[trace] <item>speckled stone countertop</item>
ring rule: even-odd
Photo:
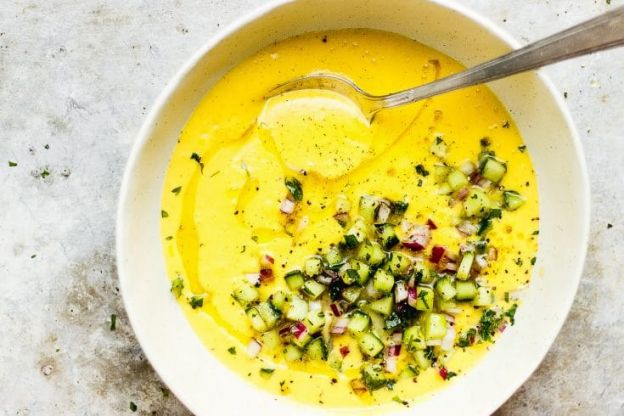
[[[3,216],[0,226],[0,410],[3,415],[104,415],[130,413],[131,401],[139,414],[184,415],[189,413],[162,384],[142,354],[125,315],[117,284],[114,253],[115,206],[124,164],[136,134],[151,103],[180,65],[222,26],[264,1],[260,0],[49,0],[3,0],[0,5],[0,200]],[[624,80],[624,49],[569,61],[546,70],[570,107],[584,145],[592,187],[591,239],[584,274],[572,312],[545,361],[527,383],[497,412],[501,415],[624,415],[624,273]],[[462,2],[484,14],[525,43],[623,3],[619,0],[466,0]],[[116,330],[110,330],[112,314],[116,315]]]

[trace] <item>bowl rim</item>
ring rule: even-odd
[[[133,306],[125,289],[129,274],[123,262],[125,218],[123,213],[131,197],[129,190],[139,156],[149,142],[153,126],[157,124],[163,109],[168,101],[184,80],[194,69],[207,53],[237,31],[256,20],[264,18],[271,11],[298,0],[271,0],[265,4],[253,8],[219,30],[183,63],[180,68],[167,83],[152,105],[133,143],[125,166],[116,210],[115,243],[116,263],[123,303],[132,329],[147,359],[162,381],[175,395],[186,408],[197,415],[199,411],[179,388],[170,381],[166,373],[159,368],[158,361],[139,323],[133,317]],[[572,149],[580,170],[578,202],[582,204],[581,212],[585,214],[581,221],[582,227],[578,232],[580,239],[581,255],[577,257],[574,269],[579,271],[574,278],[574,289],[561,307],[564,313],[557,326],[556,331],[552,331],[546,343],[548,347],[530,370],[525,377],[520,377],[508,394],[500,395],[498,400],[493,400],[489,413],[493,412],[505,403],[532,375],[542,363],[567,320],[583,274],[589,238],[591,212],[590,195],[590,184],[581,140],[567,105],[565,101],[549,77],[541,70],[533,71],[554,99],[558,109],[569,129]],[[455,12],[469,19],[513,49],[523,46],[514,37],[489,18],[470,8],[454,0],[425,0],[428,2]]]

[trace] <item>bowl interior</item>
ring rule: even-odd
[[[195,55],[168,86],[156,103],[137,138],[125,173],[119,206],[117,230],[117,256],[122,292],[130,320],[147,357],[164,381],[189,409],[198,414],[236,414],[269,406],[273,415],[325,413],[322,409],[301,405],[284,398],[276,398],[251,386],[216,360],[201,344],[190,328],[169,291],[159,237],[159,211],[164,174],[179,132],[201,98],[225,72],[246,57],[272,42],[304,32],[344,28],[370,28],[394,32],[412,38],[441,51],[469,66],[510,50],[517,44],[489,22],[455,4],[429,0],[300,0],[274,2],[235,23]],[[410,412],[444,410],[444,414],[490,414],[519,387],[539,364],[556,336],[570,308],[582,270],[588,231],[589,201],[586,173],[578,139],[563,103],[545,78],[534,72],[495,82],[491,87],[509,110],[520,129],[530,152],[539,181],[541,223],[538,258],[531,286],[517,315],[517,323],[493,347],[490,353],[473,369],[443,390],[411,407]],[[361,409],[342,413],[365,414]]]

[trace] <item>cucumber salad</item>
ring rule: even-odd
[[[482,142],[483,150],[476,163],[467,160],[459,166],[435,165],[431,173],[441,195],[448,195],[449,203],[460,207],[458,217],[454,221],[460,243],[459,250],[436,244],[436,218],[408,218],[406,214],[410,200],[390,200],[381,195],[360,195],[357,210],[351,210],[350,201],[338,195],[334,217],[345,230],[342,242],[328,246],[322,253],[311,255],[297,268],[287,271],[283,278],[288,289],[275,291],[263,299],[258,288],[275,280],[273,269],[276,260],[267,252],[262,256],[258,273],[252,274],[233,291],[232,296],[242,307],[255,334],[249,344],[248,353],[256,356],[266,342],[274,343],[285,362],[310,361],[325,362],[340,375],[343,370],[343,362],[353,352],[343,340],[348,337],[358,348],[361,358],[356,372],[348,376],[354,393],[362,395],[384,388],[391,389],[398,379],[410,378],[417,382],[419,373],[433,369],[445,381],[458,374],[445,366],[445,358],[454,350],[490,342],[508,325],[513,323],[517,304],[506,295],[506,309],[496,305],[495,295],[484,272],[497,258],[497,247],[492,246],[487,237],[488,230],[505,212],[519,209],[524,202],[523,195],[499,185],[507,169],[505,162],[499,159]],[[297,178],[285,178],[287,196],[278,207],[284,215],[291,215],[304,192]],[[458,331],[454,317],[466,308],[471,308],[480,314],[477,325]],[[438,139],[432,146],[433,154],[445,152],[444,140]],[[431,174],[421,165],[416,165],[416,171],[421,177]]]

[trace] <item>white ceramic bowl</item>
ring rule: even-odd
[[[336,413],[270,395],[253,387],[216,360],[202,345],[191,329],[169,291],[159,235],[159,215],[163,180],[169,158],[180,131],[200,99],[223,74],[242,60],[272,42],[305,32],[344,28],[371,28],[395,32],[422,42],[470,66],[516,47],[518,43],[492,23],[457,4],[439,0],[280,0],[254,11],[224,30],[194,55],[174,78],[155,103],[135,143],[125,172],[118,211],[117,234],[117,257],[121,288],[129,318],[141,345],[151,363],[166,384],[189,409],[199,415],[239,415],[244,413],[279,415],[304,415]],[[541,362],[563,324],[575,295],[584,262],[589,222],[589,189],[580,143],[562,99],[542,73],[528,73],[497,82],[490,86],[511,112],[527,144],[538,176],[541,223],[538,258],[531,286],[517,315],[517,324],[505,333],[488,354],[476,367],[444,389],[406,410],[396,407],[400,414],[484,415],[493,412],[525,381]]]

